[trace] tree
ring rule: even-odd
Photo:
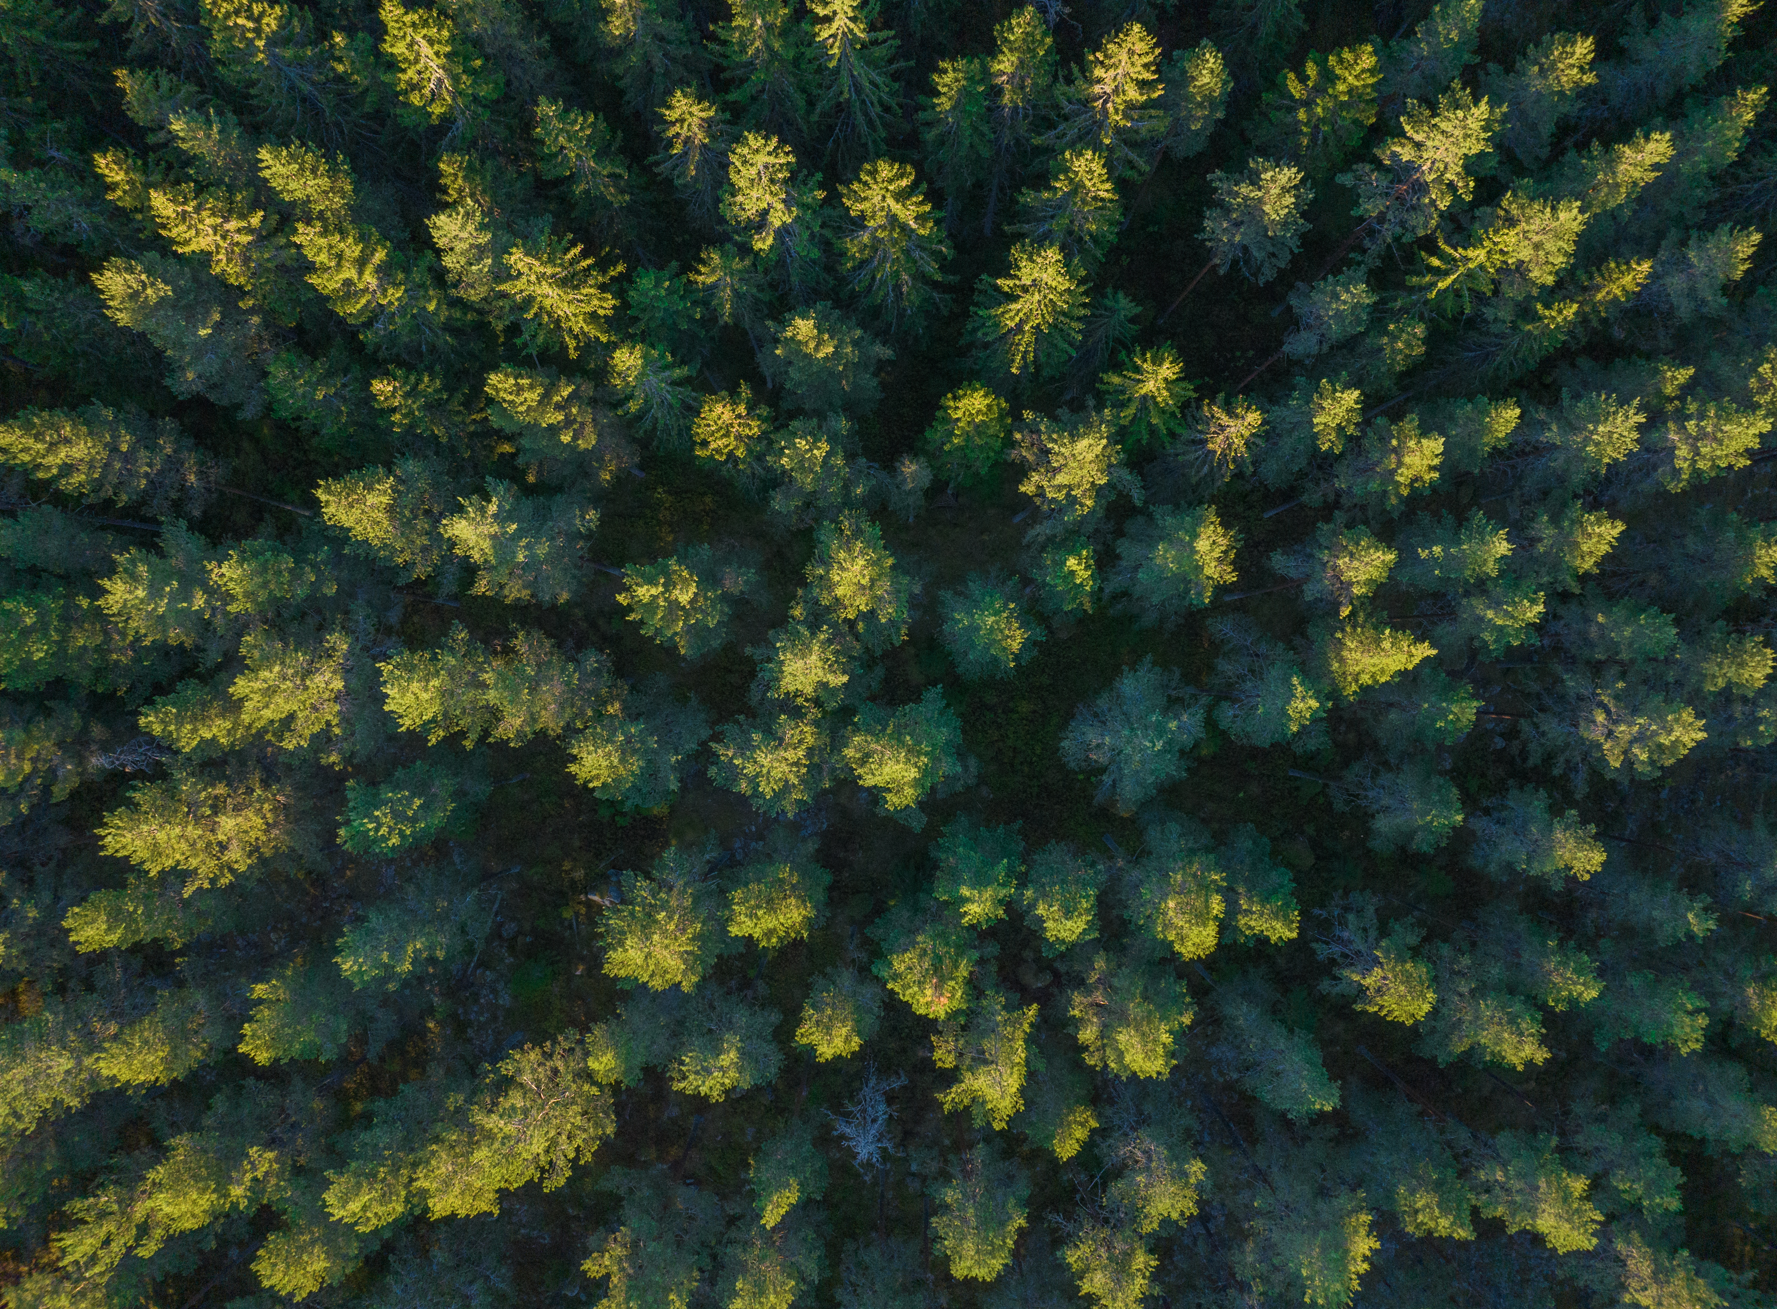
[[[193,514],[200,510],[217,474],[213,464],[204,458],[171,420],[152,421],[138,412],[119,412],[95,403],[75,412],[26,409],[0,425],[0,461],[26,469],[35,478],[53,483],[62,493],[91,502],[142,503],[158,517],[178,506]]]
[[[678,193],[685,196],[691,212],[707,225],[717,217],[718,196],[724,181],[728,128],[719,108],[682,87],[674,89],[659,110],[663,150],[655,159],[655,168],[672,181]]]
[[[652,346],[631,343],[614,350],[609,361],[609,381],[623,399],[621,411],[634,419],[637,427],[652,438],[657,447],[669,450],[682,447],[689,434],[696,394],[684,384],[691,370],[676,365],[670,354]]]
[[[487,782],[471,773],[440,767],[423,759],[392,774],[388,780],[374,789],[357,782],[348,783],[345,822],[338,833],[341,845],[357,854],[390,854],[407,847],[428,842],[447,829],[455,817],[461,826],[459,803],[471,808],[487,796]]]
[[[1036,644],[1046,638],[1043,629],[1025,615],[1011,582],[971,573],[960,590],[944,593],[940,601],[943,611],[941,638],[964,679],[1011,676],[1021,662],[1030,659]]]
[[[1554,33],[1526,47],[1509,76],[1495,66],[1488,67],[1489,98],[1497,86],[1497,101],[1506,107],[1507,116],[1502,135],[1503,142],[1524,163],[1534,167],[1544,160],[1559,119],[1572,108],[1581,91],[1598,84],[1599,78],[1592,66],[1595,50],[1595,38],[1587,34]]]
[[[879,527],[860,515],[849,514],[816,530],[816,552],[807,569],[806,600],[843,624],[867,650],[879,650],[898,643],[905,637],[913,592],[910,580],[895,571],[895,560],[884,544]]]
[[[941,797],[967,784],[974,774],[974,761],[962,751],[961,724],[945,701],[941,686],[928,689],[921,699],[891,711],[869,702],[862,706],[842,749],[843,758],[860,784],[875,793],[879,811],[918,831],[927,821],[917,804],[928,795]]]
[[[1169,946],[1183,960],[1205,957],[1215,949],[1226,902],[1222,892],[1227,880],[1216,855],[1207,848],[1206,836],[1196,826],[1169,822],[1148,827],[1145,832],[1145,852],[1130,870],[1134,915],[1153,938]]]
[[[1181,755],[1203,736],[1204,709],[1177,707],[1178,679],[1176,672],[1156,668],[1148,658],[1134,668],[1128,669],[1096,700],[1078,708],[1061,742],[1062,759],[1073,770],[1103,772],[1096,799],[1099,804],[1111,801],[1119,812],[1131,813],[1164,786],[1182,776],[1187,766]]]
[[[1535,1230],[1554,1250],[1565,1252],[1595,1247],[1595,1228],[1603,1217],[1587,1198],[1588,1180],[1563,1168],[1556,1155],[1554,1138],[1530,1139],[1508,1130],[1493,1138],[1494,1156],[1475,1171],[1478,1206],[1484,1215],[1502,1220],[1510,1231]]]
[[[561,378],[552,370],[526,370],[507,366],[487,376],[485,383],[489,422],[518,441],[518,458],[539,481],[608,483],[622,469],[634,466],[636,452],[596,398],[592,384],[573,378]],[[323,513],[327,512],[325,492],[318,492],[323,498]]]
[[[708,988],[692,1001],[677,1035],[682,1052],[671,1062],[668,1079],[674,1090],[719,1102],[734,1094],[773,1082],[781,1066],[782,1056],[771,1035],[780,1018],[775,1012],[754,1007],[737,998]]]
[[[1087,298],[1082,287],[1083,273],[1057,246],[1020,242],[1011,249],[1009,274],[998,279],[983,275],[977,285],[970,332],[981,348],[985,365],[995,372],[1033,380],[1056,374],[1079,339]]]
[[[110,316],[119,326],[143,333],[166,357],[170,366],[165,384],[180,397],[201,394],[217,404],[235,407],[243,418],[257,418],[267,406],[259,371],[250,360],[261,349],[262,323],[231,304],[214,279],[183,264],[149,253],[141,260],[112,259],[92,277]]]
[[[806,810],[826,784],[829,768],[829,735],[820,720],[780,713],[775,719],[756,725],[740,720],[724,725],[712,747],[711,778],[720,786],[745,796],[758,810],[773,817],[790,818]]]
[[[1030,469],[1018,488],[1033,498],[1045,516],[1031,532],[1031,537],[1088,530],[1120,491],[1141,502],[1141,483],[1122,465],[1122,452],[1109,417],[1090,410],[1076,418],[1064,414],[1056,421],[1027,412],[1024,426],[1015,432],[1015,457]]]
[[[485,104],[498,96],[502,88],[497,74],[482,74],[483,60],[447,17],[430,10],[407,9],[395,0],[383,0],[379,13],[386,31],[381,50],[396,64],[395,84],[408,117],[418,124],[450,122],[452,136],[468,127],[485,113]]]
[[[1384,83],[1387,94],[1413,99],[1444,89],[1475,58],[1482,7],[1473,0],[1442,0],[1405,40],[1393,44],[1389,49]]]
[[[815,1201],[824,1193],[828,1178],[826,1162],[815,1146],[812,1124],[805,1119],[791,1121],[782,1131],[763,1143],[750,1162],[749,1181],[754,1193],[754,1209],[760,1216],[760,1227],[771,1228],[778,1226],[797,1204],[804,1200]]]
[[[724,558],[707,544],[698,544],[650,565],[631,565],[624,570],[624,585],[617,595],[618,602],[630,610],[629,619],[638,623],[651,638],[675,648],[687,659],[697,659],[720,647],[725,639],[725,629],[733,611],[733,597],[743,597],[757,586],[757,574],[733,557]]]
[[[1303,360],[1322,353],[1358,334],[1368,325],[1376,295],[1368,285],[1365,270],[1355,269],[1348,273],[1322,279],[1311,286],[1299,286],[1290,293],[1289,304],[1297,316],[1297,326],[1286,336],[1282,352],[1293,360]]]
[[[815,116],[833,122],[828,151],[847,161],[880,154],[886,137],[886,121],[901,97],[893,79],[896,38],[892,33],[868,30],[876,12],[873,0],[814,0],[809,11],[814,19],[814,37],[824,55],[827,73]]]
[[[600,1305],[613,1309],[626,1309],[630,1305],[688,1303],[702,1285],[721,1223],[720,1203],[711,1194],[673,1182],[662,1169],[645,1172],[613,1168],[601,1179],[604,1188],[622,1197],[621,1226],[600,1235],[599,1244],[581,1268],[589,1277],[606,1279],[607,1295]]]
[[[1094,960],[1082,987],[1070,996],[1069,1009],[1087,1063],[1121,1078],[1165,1078],[1175,1065],[1174,1038],[1193,1021],[1194,1009],[1185,991],[1166,969],[1136,960],[1117,962],[1101,952]]]
[[[1239,396],[1228,404],[1219,396],[1215,402],[1204,402],[1187,432],[1187,457],[1192,471],[1201,482],[1213,488],[1227,481],[1237,472],[1243,472],[1251,466],[1255,454],[1262,446],[1260,435],[1266,424],[1265,412]]]
[[[978,383],[968,383],[943,397],[937,417],[922,438],[936,465],[937,471],[956,485],[978,483],[985,480],[999,460],[1011,428],[1006,400]]]
[[[1240,1079],[1263,1104],[1297,1122],[1338,1107],[1341,1099],[1340,1087],[1328,1077],[1311,1036],[1285,1027],[1249,997],[1229,994],[1219,1006],[1225,1025],[1225,1037],[1213,1055],[1218,1066]]]
[[[818,413],[842,410],[866,411],[874,407],[882,394],[874,370],[894,354],[823,302],[787,317],[776,327],[777,342],[772,370],[792,406]]]
[[[1313,942],[1317,957],[1341,965],[1336,978],[1321,983],[1324,990],[1344,996],[1361,997],[1354,1007],[1395,1022],[1413,1025],[1429,1014],[1437,999],[1430,968],[1410,954],[1423,932],[1412,920],[1398,920],[1384,938],[1380,935],[1374,898],[1362,898],[1342,910],[1324,911],[1331,926]]]
[[[97,830],[102,851],[126,859],[149,874],[184,872],[182,894],[228,885],[263,860],[291,850],[297,835],[287,812],[289,796],[253,775],[235,783],[187,768],[163,781],[137,783],[130,788],[127,805],[109,812]]]
[[[583,246],[545,236],[536,240],[519,242],[506,252],[503,265],[508,277],[496,289],[514,302],[522,325],[520,332],[520,347],[532,351],[562,349],[573,359],[584,345],[612,340],[607,321],[617,307],[616,297],[604,285],[623,271],[621,266],[601,270],[593,259],[582,256]]]
[[[1191,50],[1175,49],[1168,55],[1162,71],[1163,89],[1159,104],[1166,121],[1154,148],[1154,160],[1164,157],[1180,161],[1200,153],[1216,123],[1223,117],[1232,81],[1221,53],[1207,39]]]
[[[852,659],[830,627],[811,628],[799,621],[771,633],[767,644],[749,652],[759,663],[759,675],[751,692],[756,703],[785,702],[802,708],[835,709],[856,674]]]
[[[569,774],[600,798],[640,810],[654,809],[669,802],[679,790],[686,760],[709,735],[709,723],[694,701],[687,705],[657,691],[631,699],[616,697],[606,703],[576,735],[564,742],[570,754]]]
[[[713,961],[717,949],[714,890],[705,875],[703,858],[674,846],[660,857],[650,874],[621,873],[619,901],[606,910],[599,928],[606,952],[605,973],[631,984],[641,983],[656,991],[676,986],[693,991]]]
[[[1031,144],[1037,125],[1048,115],[1056,98],[1056,59],[1054,41],[1036,8],[1027,5],[1015,11],[995,27],[995,50],[988,63],[993,165],[983,220],[983,234],[991,235],[999,197],[1005,193]]]
[[[625,105],[632,113],[662,105],[674,88],[685,86],[704,64],[695,35],[682,17],[653,0],[599,0],[598,42],[610,53],[608,58],[624,91]]]
[[[945,195],[945,226],[954,233],[962,206],[990,172],[993,147],[993,130],[989,107],[989,86],[986,60],[975,55],[941,60],[933,74],[933,95],[921,98],[919,116],[927,172]]]
[[[1085,70],[1061,93],[1060,122],[1043,140],[1054,148],[1091,145],[1105,152],[1115,170],[1122,176],[1146,171],[1146,147],[1165,131],[1164,109],[1154,104],[1164,90],[1157,76],[1161,50],[1151,33],[1139,23],[1128,23],[1088,55]]]
[[[1202,237],[1211,250],[1211,262],[1225,273],[1232,265],[1253,282],[1261,285],[1271,280],[1293,257],[1308,223],[1301,216],[1314,194],[1299,168],[1256,157],[1250,160],[1243,174],[1236,176],[1218,173],[1211,176],[1216,195],[1216,204],[1205,213]]]
[[[691,428],[693,452],[700,458],[718,463],[744,483],[755,476],[761,459],[770,415],[768,410],[754,412],[751,391],[743,381],[734,393],[723,392],[705,396]]]
[[[1128,1226],[1094,1215],[1084,1215],[1070,1226],[1063,1256],[1083,1295],[1088,1296],[1099,1309],[1138,1309],[1148,1292],[1152,1276],[1159,1262],[1140,1235]]]
[[[775,137],[747,131],[730,151],[727,182],[720,201],[720,212],[738,239],[745,238],[755,253],[770,258],[793,301],[802,304],[819,285],[823,238],[821,202],[825,194],[811,181],[795,179],[796,156]]]
[[[881,1009],[881,989],[868,979],[844,968],[834,968],[819,976],[809,992],[795,1036],[796,1043],[810,1048],[818,1061],[851,1057],[876,1033]]]
[[[1137,349],[1125,358],[1123,369],[1100,378],[1099,386],[1107,413],[1122,427],[1124,448],[1136,451],[1165,446],[1188,429],[1181,412],[1184,402],[1194,397],[1194,386],[1183,378],[1183,365],[1171,343],[1149,350]]]
[[[1580,823],[1578,814],[1571,809],[1559,818],[1552,818],[1547,795],[1535,789],[1512,788],[1504,799],[1482,814],[1470,816],[1465,824],[1476,839],[1471,856],[1473,862],[1496,878],[1521,873],[1559,885],[1567,875],[1585,881],[1602,869],[1608,855],[1596,838],[1594,825]]]
[[[807,861],[805,852],[795,851],[802,857],[758,862],[744,866],[731,892],[727,919],[730,935],[751,938],[761,947],[771,951],[806,936],[822,917],[830,875],[823,869]]]
[[[509,483],[488,478],[485,497],[459,499],[460,511],[439,521],[438,531],[456,553],[479,570],[470,593],[498,597],[510,603],[537,600],[556,605],[575,597],[584,581],[576,538],[597,525],[597,512],[585,510],[573,496],[524,497]]]
[[[861,303],[875,312],[891,334],[903,324],[914,325],[931,309],[941,307],[945,299],[933,287],[943,280],[942,265],[950,256],[949,244],[939,232],[911,166],[877,158],[865,164],[854,183],[841,187],[840,195],[852,222],[842,239],[846,266]]]
[[[1098,264],[1121,226],[1122,210],[1103,155],[1095,150],[1067,150],[1058,159],[1049,185],[1041,190],[1027,190],[1020,195],[1019,223],[1011,229],[1038,245],[1059,247],[1065,258],[1087,268]]]
[[[1030,1188],[1028,1177],[1014,1163],[999,1158],[985,1146],[979,1146],[954,1161],[948,1176],[934,1187],[937,1210],[931,1221],[935,1245],[948,1259],[952,1276],[993,1282],[1010,1261],[1019,1232],[1027,1225],[1026,1209]]]
[[[973,936],[951,915],[926,909],[921,915],[911,905],[898,907],[871,927],[871,934],[883,942],[886,954],[872,965],[872,971],[919,1016],[942,1020],[962,1015],[970,1006],[969,979],[978,955]]]
[[[1108,592],[1128,594],[1142,621],[1175,624],[1187,609],[1208,606],[1217,586],[1228,586],[1238,579],[1231,560],[1238,546],[1238,534],[1223,527],[1213,507],[1204,506],[1189,511],[1158,507],[1153,515],[1135,519],[1118,542],[1119,563],[1107,581]]]
[[[990,1124],[1000,1131],[1023,1106],[1022,1089],[1025,1082],[1029,1032],[1036,1020],[1039,1006],[1033,1004],[1016,1010],[996,988],[985,988],[964,1017],[947,1020],[933,1038],[933,1058],[938,1067],[957,1070],[956,1081],[938,1095],[946,1111],[967,1107],[977,1128]]]
[[[817,53],[808,25],[795,21],[790,6],[782,0],[744,0],[732,9],[732,21],[718,28],[719,57],[735,86],[729,98],[741,107],[742,119],[748,126],[799,142],[806,137]]]
[[[1026,884],[1018,899],[1027,916],[1041,924],[1045,955],[1058,953],[1097,935],[1096,904],[1107,880],[1100,864],[1060,842],[1053,842],[1036,852],[1029,861]]]
[[[611,233],[619,230],[619,217],[631,200],[629,172],[610,127],[595,114],[568,107],[553,99],[539,99],[534,134],[539,149],[539,173],[546,178],[566,180],[578,212]]]
[[[930,848],[938,871],[932,893],[938,901],[955,902],[960,919],[966,926],[981,927],[1003,918],[1005,903],[1015,895],[1018,875],[1022,870],[1023,845],[1016,823],[1008,827],[984,827],[965,816],[950,823]]]
[[[1366,217],[1358,230],[1372,248],[1386,242],[1415,239],[1429,232],[1442,212],[1458,199],[1467,200],[1473,193],[1473,178],[1467,170],[1469,159],[1488,152],[1503,116],[1484,96],[1477,104],[1468,90],[1458,85],[1441,93],[1436,109],[1411,101],[1400,119],[1402,134],[1375,149],[1382,166],[1359,165],[1336,179],[1359,192],[1358,212]]]
[[[1198,1193],[1208,1170],[1200,1159],[1178,1159],[1183,1150],[1164,1127],[1151,1126],[1130,1135],[1117,1152],[1124,1173],[1110,1187],[1111,1202],[1131,1215],[1136,1229],[1144,1235],[1158,1230],[1164,1222],[1186,1223],[1198,1212]]]

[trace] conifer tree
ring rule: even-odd
[[[732,19],[719,30],[719,57],[732,81],[738,83],[729,96],[739,106],[744,125],[799,143],[808,139],[818,53],[808,26],[794,18],[791,6],[781,0],[744,0],[732,9]]]
[[[993,1282],[1010,1261],[1018,1234],[1027,1225],[1026,1208],[1030,1183],[1016,1166],[996,1157],[985,1147],[978,1147],[956,1160],[951,1174],[935,1188],[939,1207],[932,1220],[934,1243],[949,1260],[952,1275]]]
[[[1154,104],[1164,90],[1157,74],[1161,50],[1150,32],[1138,23],[1129,23],[1088,54],[1086,67],[1061,94],[1059,123],[1043,140],[1052,150],[1086,146],[1103,151],[1113,170],[1122,176],[1145,170],[1147,147],[1165,131],[1164,110]]]
[[[1073,770],[1102,772],[1097,798],[1100,803],[1112,799],[1119,812],[1132,813],[1161,787],[1183,775],[1186,765],[1180,755],[1202,737],[1204,712],[1201,708],[1181,709],[1174,704],[1178,685],[1177,673],[1155,668],[1149,658],[1121,674],[1112,686],[1088,705],[1080,706],[1061,741],[1062,758]]]
[[[983,275],[977,286],[971,324],[972,335],[981,347],[987,369],[1017,378],[1040,378],[1056,374],[1079,339],[1087,298],[1082,287],[1083,275],[1058,246],[1021,242],[1012,248],[1008,275],[996,279]]]
[[[813,34],[824,58],[823,86],[815,111],[816,118],[832,122],[826,150],[842,162],[878,156],[882,152],[888,116],[896,109],[900,94],[893,75],[896,39],[892,33],[869,30],[876,15],[873,0],[812,0]]]
[[[943,279],[942,266],[950,254],[948,243],[938,233],[928,205],[909,165],[874,159],[862,168],[856,182],[841,188],[841,197],[852,221],[843,241],[846,264],[862,303],[877,313],[892,334],[899,325],[916,323],[925,312],[944,303],[934,286]]]
[[[931,97],[921,97],[920,119],[926,170],[945,197],[945,224],[948,231],[956,232],[962,207],[980,184],[992,158],[993,132],[989,106],[989,86],[986,61],[980,57],[967,56],[942,61],[934,72]]]

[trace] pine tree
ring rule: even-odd
[[[933,687],[918,700],[892,711],[868,703],[862,707],[843,747],[843,758],[861,785],[875,793],[880,811],[917,831],[924,827],[927,816],[916,806],[929,795],[941,797],[964,786],[974,777],[974,761],[962,751],[960,723],[945,701],[941,687]]]
[[[825,194],[812,182],[793,178],[796,160],[792,151],[775,138],[750,131],[742,136],[730,153],[727,183],[720,202],[721,215],[739,237],[745,237],[758,255],[769,256],[792,300],[801,303],[819,286],[823,216],[820,206]]]
[[[1121,674],[1114,684],[1092,702],[1079,708],[1061,740],[1061,755],[1071,769],[1102,772],[1096,799],[1101,803],[1113,799],[1118,812],[1132,813],[1161,787],[1183,775],[1186,765],[1181,755],[1202,737],[1204,714],[1202,708],[1180,709],[1175,706],[1178,684],[1177,673],[1155,668],[1149,658]]]
[[[1041,191],[1029,190],[1020,195],[1020,222],[1011,229],[1040,245],[1058,247],[1067,259],[1089,266],[1098,263],[1119,229],[1123,213],[1103,155],[1095,150],[1068,150],[1059,157],[1051,183]]]
[[[1081,272],[1057,246],[1022,242],[1012,248],[1008,275],[998,278],[982,277],[978,283],[972,315],[971,334],[981,346],[986,367],[1016,378],[1053,376],[1061,367],[1078,340],[1086,303]]]
[[[993,165],[983,220],[983,235],[992,234],[998,203],[1015,182],[1037,132],[1051,114],[1057,96],[1055,43],[1037,10],[1029,5],[1017,10],[995,27],[995,51],[988,63]]]
[[[723,558],[709,545],[699,544],[650,565],[632,565],[624,570],[624,585],[616,599],[631,611],[628,617],[652,638],[677,649],[687,659],[698,659],[720,647],[726,638],[725,630],[735,603],[730,597],[743,597],[757,586],[757,572],[732,558]]]
[[[718,35],[722,45],[718,55],[736,86],[729,97],[741,106],[745,124],[800,143],[807,138],[817,54],[808,25],[793,20],[790,7],[781,0],[746,0],[734,8],[732,21],[721,28]]]
[[[661,106],[675,88],[684,87],[705,64],[694,33],[683,18],[656,0],[598,0],[600,15],[597,35],[624,90],[625,105],[632,113]]]
[[[999,460],[1011,428],[1007,402],[986,387],[971,382],[945,396],[940,403],[939,414],[924,435],[924,443],[936,463],[937,471],[956,485],[976,483],[986,478]]]
[[[1118,543],[1119,563],[1107,581],[1107,592],[1128,594],[1142,622],[1176,624],[1185,609],[1205,607],[1212,600],[1217,586],[1228,586],[1238,579],[1231,560],[1238,546],[1238,534],[1224,528],[1212,507],[1176,511],[1161,507],[1153,515],[1134,520]]]
[[[874,371],[894,354],[824,302],[786,317],[778,326],[773,371],[792,406],[818,413],[842,410],[867,411],[880,400],[881,390]]]
[[[933,1059],[939,1068],[956,1069],[956,1081],[938,1095],[947,1112],[967,1107],[977,1128],[989,1125],[1000,1131],[1023,1106],[1022,1090],[1026,1075],[1028,1034],[1038,1015],[1037,1004],[1015,1010],[999,990],[987,987],[970,1006],[966,1017],[945,1021],[933,1039]]]
[[[693,852],[672,847],[657,860],[650,875],[627,872],[620,875],[620,901],[607,910],[601,921],[606,973],[630,984],[641,983],[656,991],[675,986],[693,991],[710,966],[718,949],[715,890],[706,877],[702,859]]]
[[[395,0],[382,0],[379,14],[386,33],[380,49],[396,65],[395,87],[415,124],[450,124],[450,137],[474,127],[486,112],[485,105],[498,97],[502,88],[497,75],[482,73],[482,59],[446,16],[427,9],[409,9]]]
[[[989,86],[986,60],[979,57],[963,57],[941,61],[934,72],[932,96],[921,98],[919,114],[926,170],[945,196],[945,227],[955,233],[962,208],[979,185],[992,160],[993,132],[989,106]]]
[[[1194,395],[1194,386],[1183,378],[1183,363],[1170,343],[1151,350],[1137,349],[1125,358],[1123,369],[1100,378],[1099,387],[1107,412],[1122,427],[1124,447],[1133,450],[1164,447],[1187,430],[1181,406]]]
[[[885,141],[887,121],[901,97],[894,80],[896,39],[893,33],[869,30],[876,16],[874,0],[812,0],[813,33],[824,59],[826,74],[814,116],[833,122],[826,151],[843,163],[880,155]]]
[[[713,223],[716,216],[719,193],[725,181],[728,130],[720,108],[682,88],[676,88],[659,109],[663,150],[654,160],[656,169],[673,182],[676,190],[685,197],[690,212],[703,223]]]
[[[1122,452],[1108,416],[1090,411],[1071,421],[1054,421],[1026,412],[1026,426],[1015,432],[1015,457],[1030,469],[1018,489],[1033,498],[1045,516],[1032,531],[1033,536],[1085,530],[1102,517],[1110,502],[1121,492],[1140,500],[1140,484],[1121,463]]]
[[[1176,1036],[1193,1020],[1194,1010],[1186,992],[1166,970],[1135,959],[1119,962],[1102,953],[1096,956],[1081,988],[1070,997],[1069,1008],[1086,1063],[1121,1078],[1166,1078],[1177,1061],[1174,1054]]]
[[[892,335],[901,325],[913,326],[930,309],[941,307],[945,299],[934,290],[943,279],[942,266],[951,253],[948,244],[938,231],[911,167],[885,160],[866,162],[855,183],[841,187],[841,197],[852,221],[842,240],[846,265],[862,304],[876,312]]]
[[[1053,150],[1084,146],[1102,151],[1119,176],[1144,172],[1151,144],[1166,131],[1164,109],[1154,104],[1164,92],[1158,76],[1160,49],[1152,34],[1139,23],[1128,23],[1088,54],[1086,67],[1061,94],[1060,122],[1043,140]]]
[[[964,679],[1011,676],[1019,664],[1034,655],[1034,646],[1047,636],[1041,627],[1025,616],[1011,583],[972,572],[961,590],[944,593],[940,601],[944,613],[941,638]]]
[[[1026,1209],[1030,1188],[1029,1180],[1016,1165],[997,1157],[985,1147],[977,1147],[956,1160],[949,1175],[934,1189],[939,1208],[931,1221],[935,1245],[947,1258],[953,1276],[993,1282],[1010,1261],[1019,1232],[1027,1225]]]
[[[534,134],[540,154],[538,172],[546,178],[565,179],[575,200],[577,213],[608,233],[620,231],[620,216],[632,198],[628,166],[616,146],[616,139],[607,124],[595,114],[567,107],[555,100],[542,99],[537,102],[537,118]]]
[[[1022,868],[1022,844],[1016,825],[988,829],[964,816],[949,824],[931,847],[938,874],[932,893],[939,901],[955,903],[963,924],[980,928],[1004,917],[1004,904],[1015,895],[1017,877]]]

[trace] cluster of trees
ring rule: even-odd
[[[1237,1306],[1752,1306],[1777,1290],[1777,754],[1771,434],[1777,422],[1775,14],[1750,0],[1487,4],[1004,0],[380,0],[17,0],[0,29],[0,1292],[13,1309],[157,1304],[495,1307],[582,1298],[605,1309]]]

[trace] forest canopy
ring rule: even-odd
[[[1232,1309],[1236,1306],[1740,1309],[1777,1296],[1777,610],[1777,247],[1777,8],[1748,0],[1072,0],[6,0],[0,25],[0,1292],[10,1309],[284,1305],[486,1309],[570,1301],[611,1309]]]

